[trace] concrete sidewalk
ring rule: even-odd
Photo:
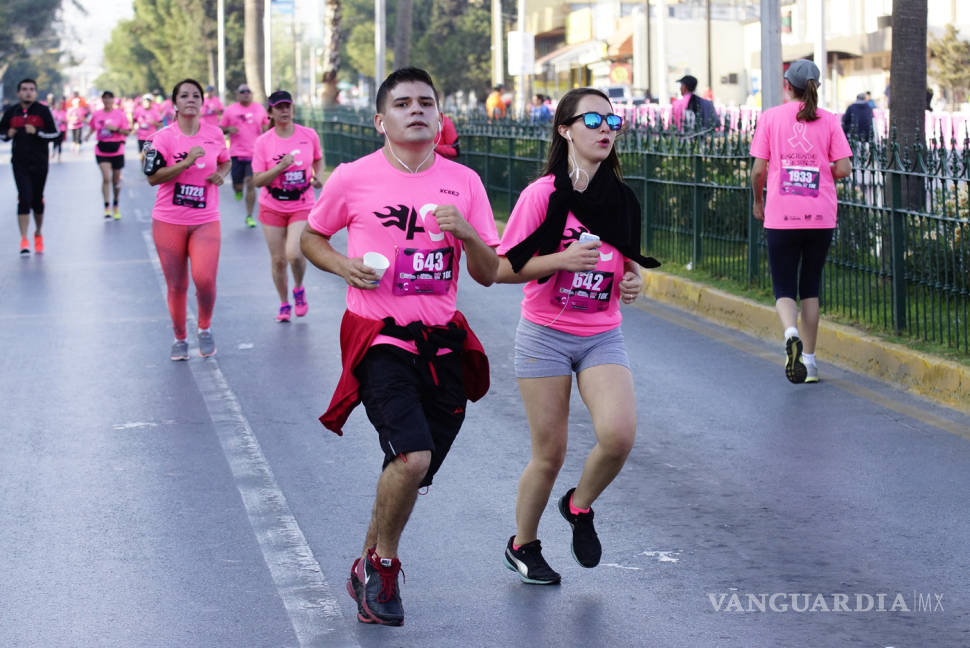
[[[954,362],[884,341],[853,328],[825,321],[824,316],[820,326],[817,354],[820,360],[886,381],[964,413],[970,413],[970,368]],[[721,325],[764,339],[778,339],[781,354],[781,326],[774,308],[718,290],[706,285],[662,272],[643,270],[644,283],[642,292],[645,296],[711,320]]]

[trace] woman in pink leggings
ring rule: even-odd
[[[218,205],[218,187],[222,185],[230,167],[230,161],[223,134],[219,128],[202,123],[200,119],[204,96],[201,85],[195,80],[187,79],[176,84],[172,94],[172,101],[176,111],[176,120],[153,135],[145,149],[144,170],[150,185],[158,187],[152,218],[152,233],[167,285],[167,299],[175,336],[170,356],[173,361],[189,359],[186,326],[186,304],[190,266],[198,302],[198,342],[200,356],[209,357],[217,350],[209,327],[216,295],[216,280],[221,236]]]

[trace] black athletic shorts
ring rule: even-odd
[[[796,300],[800,299],[815,298],[819,296],[822,272],[835,229],[765,229],[765,232],[775,299],[787,297]]]
[[[251,159],[243,159],[236,157],[231,157],[231,168],[230,172],[233,185],[239,185],[243,184],[246,177],[251,177],[253,174]]]
[[[98,164],[105,163],[110,163],[112,169],[119,170],[124,168],[125,160],[124,155],[108,156],[104,156],[96,154],[96,159]]]
[[[444,460],[454,441],[464,420],[467,401],[462,380],[460,354],[452,353],[437,356],[433,362],[434,374],[427,363],[417,355],[391,345],[376,345],[369,350],[355,372],[361,383],[359,393],[369,419],[377,430],[381,447],[385,455],[382,469],[398,456],[405,453],[428,450],[432,453],[430,467],[420,486],[428,486]]]

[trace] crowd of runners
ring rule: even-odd
[[[256,208],[269,252],[272,281],[281,300],[275,318],[282,323],[307,315],[306,261],[346,282],[346,306],[339,333],[343,368],[322,424],[339,435],[353,408],[362,403],[384,455],[367,530],[346,582],[360,622],[400,626],[405,618],[399,583],[399,543],[420,489],[430,485],[463,425],[467,403],[484,397],[491,377],[485,350],[456,304],[461,257],[471,278],[481,284],[522,283],[521,317],[515,332],[514,369],[530,431],[531,454],[520,477],[510,536],[500,561],[526,584],[560,584],[561,576],[544,558],[537,529],[566,456],[573,374],[597,437],[576,485],[557,495],[556,508],[572,531],[571,554],[583,568],[597,567],[604,549],[594,526],[593,505],[622,469],[635,441],[637,417],[633,378],[621,327],[621,304],[633,303],[641,292],[641,269],[660,265],[640,251],[641,205],[624,181],[614,142],[624,126],[605,93],[591,88],[572,89],[560,99],[551,122],[551,140],[544,168],[521,194],[500,237],[483,183],[475,172],[452,159],[458,152],[454,126],[442,115],[435,83],[423,69],[403,68],[386,77],[377,92],[374,126],[384,139],[381,149],[335,168],[323,183],[321,144],[316,132],[294,122],[294,99],[286,90],[272,93],[265,107],[253,102],[250,87],[239,85],[235,103],[226,107],[192,78],[178,82],[164,101],[147,95],[127,108],[106,91],[97,109],[58,106],[59,116],[36,101],[36,83],[27,79],[18,86],[19,102],[3,115],[0,135],[12,141],[22,251],[28,252],[29,211],[34,210],[36,253],[42,249],[43,189],[51,141],[87,127],[86,139],[96,135],[95,159],[101,171],[105,218],[120,219],[119,187],[127,137],[134,129],[147,182],[157,189],[152,215],[152,234],[164,275],[174,336],[170,359],[189,360],[186,306],[190,276],[198,294],[198,353],[205,358],[217,352],[212,332],[220,242],[219,187],[229,179],[237,198],[246,202],[246,225],[254,226]],[[785,330],[786,376],[792,383],[817,380],[814,356],[818,279],[835,223],[834,179],[847,173],[849,151],[835,117],[816,107],[819,71],[810,61],[799,61],[786,72],[787,104],[765,114],[753,141],[755,217],[765,221],[779,315]],[[346,253],[331,245],[331,236],[346,230]],[[802,302],[804,345],[797,328],[799,298]]]

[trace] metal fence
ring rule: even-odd
[[[823,313],[836,314],[857,325],[942,345],[964,356],[970,356],[970,294],[970,146],[936,143],[901,153],[893,140],[877,143],[853,142],[852,176],[838,183],[839,223],[824,272],[820,299]],[[771,287],[763,229],[751,214],[749,134],[728,130],[686,133],[633,129],[622,134],[617,145],[626,182],[639,194],[643,210],[643,251],[664,261],[748,286]],[[479,172],[497,214],[509,214],[522,189],[536,177],[546,153],[551,129],[524,124],[459,121],[461,162]],[[327,166],[333,166],[374,151],[383,144],[368,115],[345,112],[305,113],[302,121],[320,132]]]

